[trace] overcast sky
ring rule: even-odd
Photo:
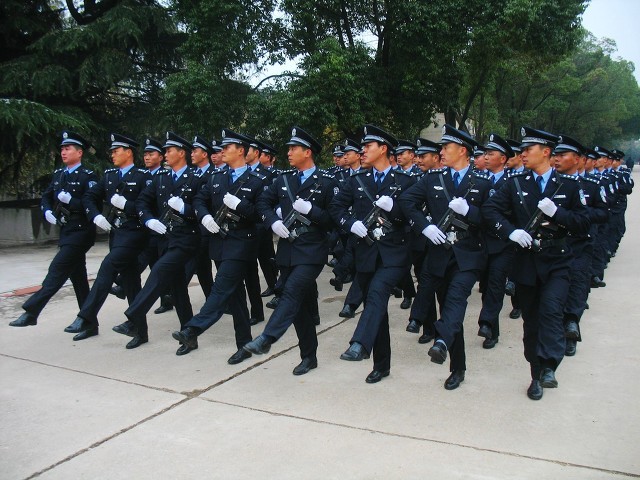
[[[640,83],[640,0],[591,0],[583,16],[583,26],[598,38],[608,37],[616,42],[618,50],[614,57],[621,57],[634,63],[636,80]]]

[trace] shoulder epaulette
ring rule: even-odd
[[[523,176],[529,173],[526,169],[525,170],[514,172],[509,172],[508,174],[508,178]]]
[[[371,169],[361,168],[357,171],[355,172],[350,176],[354,176],[358,175],[371,173]]]
[[[53,173],[55,173],[53,174],[58,173],[64,170],[64,168],[59,168],[55,170],[54,171]]]
[[[285,174],[291,174],[297,172],[297,169],[287,169],[289,170],[284,170],[280,171],[281,176],[282,175]]]
[[[583,180],[584,180],[597,184],[601,183],[600,182],[598,179],[591,177],[585,175],[584,177],[579,177]]]
[[[411,173],[406,171],[403,169],[397,169],[392,172],[400,174],[407,176],[412,176],[412,174]]]
[[[558,175],[560,178],[569,180],[578,181],[578,179],[577,177],[573,175],[569,175],[560,173],[558,173]]]
[[[446,168],[442,167],[441,168],[433,169],[428,170],[427,173],[429,174],[442,173],[446,171]]]
[[[171,170],[167,169],[160,169],[154,174],[157,175],[165,175],[170,174]]]
[[[253,171],[249,174],[259,178],[260,180],[264,180],[268,177],[267,176],[260,172],[256,171]]]
[[[93,170],[87,169],[89,168],[81,167],[80,166],[81,171],[82,171],[87,174],[92,174],[94,173]]]
[[[327,172],[323,172],[322,175],[322,177],[327,178],[334,180],[335,180],[335,177],[329,173]]]
[[[106,169],[104,173],[108,173],[117,171],[120,169],[116,168],[109,168],[111,169]]]
[[[489,176],[487,175],[483,172],[478,172],[474,171],[472,174],[474,177],[480,179],[489,181]]]

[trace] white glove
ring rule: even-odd
[[[276,215],[281,219],[283,218],[282,213],[282,211],[281,207],[278,207],[275,211]]]
[[[171,197],[168,201],[167,203],[169,207],[175,210],[180,213],[184,213],[184,201],[179,197]]]
[[[51,210],[46,210],[45,213],[45,218],[50,224],[55,225],[56,225],[57,221],[56,217],[53,214]]]
[[[543,199],[539,201],[538,206],[539,209],[546,215],[550,217],[554,216],[557,210],[557,206],[555,204],[551,199],[547,198],[543,198]]]
[[[281,238],[288,238],[290,233],[288,229],[286,228],[281,220],[278,220],[271,225],[272,230],[275,234]]]
[[[311,210],[312,206],[311,202],[301,199],[296,199],[292,206],[295,210],[304,215],[308,214]]]
[[[359,238],[363,238],[368,235],[368,230],[362,222],[358,220],[358,221],[354,222],[350,229],[352,233],[356,234]]]
[[[223,203],[229,208],[235,211],[241,201],[241,199],[234,195],[227,193],[226,193],[223,198]]]
[[[61,191],[58,195],[58,200],[62,202],[62,203],[69,204],[70,201],[72,197],[71,194],[65,191]]]
[[[392,210],[394,202],[392,198],[388,196],[384,195],[374,202],[374,204],[383,210],[389,212]]]
[[[448,206],[456,213],[465,217],[469,210],[469,206],[465,198],[455,198],[450,201]]]
[[[209,213],[208,215],[204,216],[201,221],[202,225],[209,231],[214,234],[219,232],[220,228],[213,218]]]
[[[531,246],[532,242],[532,238],[529,233],[522,229],[516,229],[509,235],[509,239],[521,246],[523,248],[527,248]]]
[[[111,225],[103,215],[100,214],[95,217],[94,217],[93,221],[98,227],[107,232],[111,230],[112,226]]]
[[[431,224],[425,228],[421,233],[428,238],[434,245],[444,244],[446,240],[446,235],[435,225]]]
[[[166,233],[167,229],[165,225],[163,223],[156,219],[151,219],[146,222],[146,226],[153,231],[162,235]]]
[[[111,202],[112,205],[121,210],[124,210],[126,202],[127,201],[125,197],[118,194],[114,194],[111,198],[110,202]]]

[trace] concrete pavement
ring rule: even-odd
[[[65,287],[44,310],[36,327],[12,328],[7,324],[21,313],[20,305],[26,299],[12,292],[41,282],[55,246],[0,250],[0,401],[0,478],[137,478],[270,478],[299,479],[364,478],[527,479],[531,478],[598,479],[640,477],[640,412],[636,404],[640,386],[637,324],[640,320],[634,277],[640,266],[638,254],[640,194],[630,196],[626,235],[616,258],[606,271],[607,288],[593,289],[583,323],[584,338],[575,357],[565,359],[558,371],[559,389],[546,389],[542,401],[534,402],[525,397],[530,375],[522,353],[522,321],[508,319],[508,302],[503,310],[500,343],[492,350],[483,350],[476,334],[480,295],[474,290],[466,317],[467,373],[464,383],[455,392],[442,389],[449,369],[429,362],[426,345],[418,345],[416,335],[405,332],[407,312],[399,308],[399,300],[390,298],[390,316],[393,355],[391,375],[375,386],[364,383],[372,362],[343,362],[337,357],[345,350],[357,321],[338,318],[346,292],[336,292],[328,285],[329,268],[319,277],[321,322],[319,333],[318,369],[298,378],[290,373],[300,359],[293,328],[266,354],[232,367],[225,362],[235,349],[232,321],[228,315],[200,337],[200,348],[184,357],[175,357],[176,343],[170,335],[179,325],[174,312],[149,316],[151,342],[131,352],[123,348],[128,339],[110,330],[124,319],[125,302],[110,296],[100,314],[101,335],[77,343],[61,330],[74,319],[78,309],[71,287]],[[103,242],[91,250],[87,267],[91,278],[107,249]],[[196,311],[205,299],[196,283],[189,289]],[[263,330],[261,324],[253,328],[255,336]]]

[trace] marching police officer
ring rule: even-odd
[[[512,274],[522,311],[524,354],[530,365],[532,381],[526,393],[531,400],[542,399],[543,388],[555,388],[558,384],[554,373],[563,358],[566,346],[563,322],[563,311],[570,283],[569,271],[572,255],[566,241],[568,232],[581,236],[589,231],[590,221],[579,184],[576,178],[554,172],[550,165],[551,154],[558,141],[557,135],[527,127],[522,127],[522,159],[530,171],[511,175],[505,184],[484,204],[483,211],[488,226],[494,230],[500,238],[512,240],[517,246],[513,262],[519,266]],[[512,212],[509,218],[506,212]]]
[[[410,261],[407,234],[405,230],[405,217],[399,207],[397,198],[415,183],[415,177],[391,168],[391,151],[398,143],[396,138],[377,126],[365,125],[362,143],[364,152],[362,162],[364,167],[349,178],[348,185],[337,194],[329,208],[331,215],[335,222],[358,237],[355,247],[357,279],[362,289],[365,306],[350,342],[350,346],[339,358],[349,361],[362,361],[373,353],[374,361],[373,370],[366,378],[366,383],[376,383],[389,375],[391,363],[388,308],[389,297],[393,290],[410,268]]]
[[[478,321],[479,327],[478,336],[484,337],[483,348],[491,349],[498,343],[499,331],[499,316],[504,302],[506,280],[513,265],[514,244],[508,240],[501,239],[490,230],[486,232],[485,239],[488,257],[486,266],[481,275],[481,282],[484,286],[482,293],[482,306]],[[505,166],[508,159],[513,157],[514,153],[508,142],[497,134],[493,133],[489,135],[489,141],[484,148],[484,161],[491,185],[489,196],[491,196],[505,184],[508,176],[506,173]]]
[[[250,170],[246,163],[246,155],[252,139],[227,129],[222,131],[223,160],[229,168],[219,170],[207,179],[194,201],[195,212],[200,222],[211,234],[209,238],[209,255],[215,262],[217,270],[213,288],[200,312],[183,325],[182,329],[173,333],[173,337],[190,351],[198,348],[197,338],[220,319],[228,305],[233,317],[237,350],[228,360],[228,364],[238,364],[252,355],[241,348],[252,339],[243,281],[256,261],[258,241],[256,222],[255,201],[264,188],[264,177]]]
[[[482,220],[480,208],[489,195],[490,184],[484,175],[471,171],[470,155],[477,143],[467,134],[447,124],[443,128],[441,157],[444,168],[428,171],[417,184],[406,192],[399,201],[414,230],[421,233],[430,240],[429,254],[422,268],[420,281],[424,283],[428,301],[433,302],[435,293],[440,290],[444,292],[441,318],[435,322],[436,340],[428,352],[432,362],[442,364],[447,356],[447,351],[451,352],[450,375],[444,383],[445,389],[452,390],[458,387],[465,377],[466,365],[463,324],[468,298],[486,260],[484,245],[481,232]],[[422,208],[423,203],[430,215],[430,219],[424,215]]]
[[[51,263],[40,290],[32,295],[22,306],[26,312],[8,325],[19,327],[36,325],[38,317],[50,299],[64,284],[67,279],[71,280],[79,307],[83,305],[89,293],[86,266],[86,252],[94,245],[96,231],[94,226],[86,217],[82,203],[83,194],[98,180],[94,172],[81,165],[84,151],[90,147],[90,143],[77,133],[66,130],[63,131],[60,145],[62,161],[66,167],[54,170],[51,182],[43,194],[41,201],[41,210],[46,220],[53,225],[60,225],[59,249]],[[65,331],[72,333],[78,332],[67,327]]]
[[[192,202],[202,183],[202,177],[196,174],[187,164],[188,153],[191,148],[191,143],[172,132],[167,132],[164,148],[166,161],[170,169],[155,175],[151,183],[139,196],[136,202],[139,217],[146,227],[155,232],[166,237],[166,249],[153,267],[142,289],[125,312],[128,320],[112,329],[118,333],[133,337],[125,348],[132,349],[148,342],[148,329],[146,314],[154,303],[165,290],[166,285],[171,285],[177,315],[182,326],[194,315],[189,297],[185,266],[188,261],[196,252],[200,242],[200,233]],[[184,352],[185,348],[179,348],[177,353]]]
[[[146,246],[148,235],[147,230],[140,222],[135,204],[138,195],[151,181],[151,176],[148,170],[134,166],[134,150],[139,146],[137,142],[123,135],[113,133],[111,137],[111,158],[115,168],[106,170],[103,179],[85,193],[83,200],[87,217],[102,229],[110,232],[109,243],[109,252],[102,261],[95,281],[88,296],[71,327],[79,332],[72,339],[82,340],[98,334],[98,314],[107,297],[117,274],[121,274],[122,287],[130,305],[141,288],[140,272],[137,259]],[[107,216],[102,216],[103,202],[109,205]]]
[[[317,312],[317,287],[316,280],[327,260],[329,247],[326,237],[333,225],[327,209],[337,189],[337,185],[331,176],[323,173],[316,167],[314,158],[321,152],[321,145],[314,137],[300,127],[293,127],[289,143],[288,158],[293,170],[281,173],[257,201],[257,209],[264,223],[279,237],[276,258],[283,281],[281,297],[262,334],[243,347],[249,353],[262,354],[268,352],[272,343],[277,342],[293,322],[299,341],[301,361],[293,370],[293,375],[302,375],[317,367],[317,340],[314,317]]]

